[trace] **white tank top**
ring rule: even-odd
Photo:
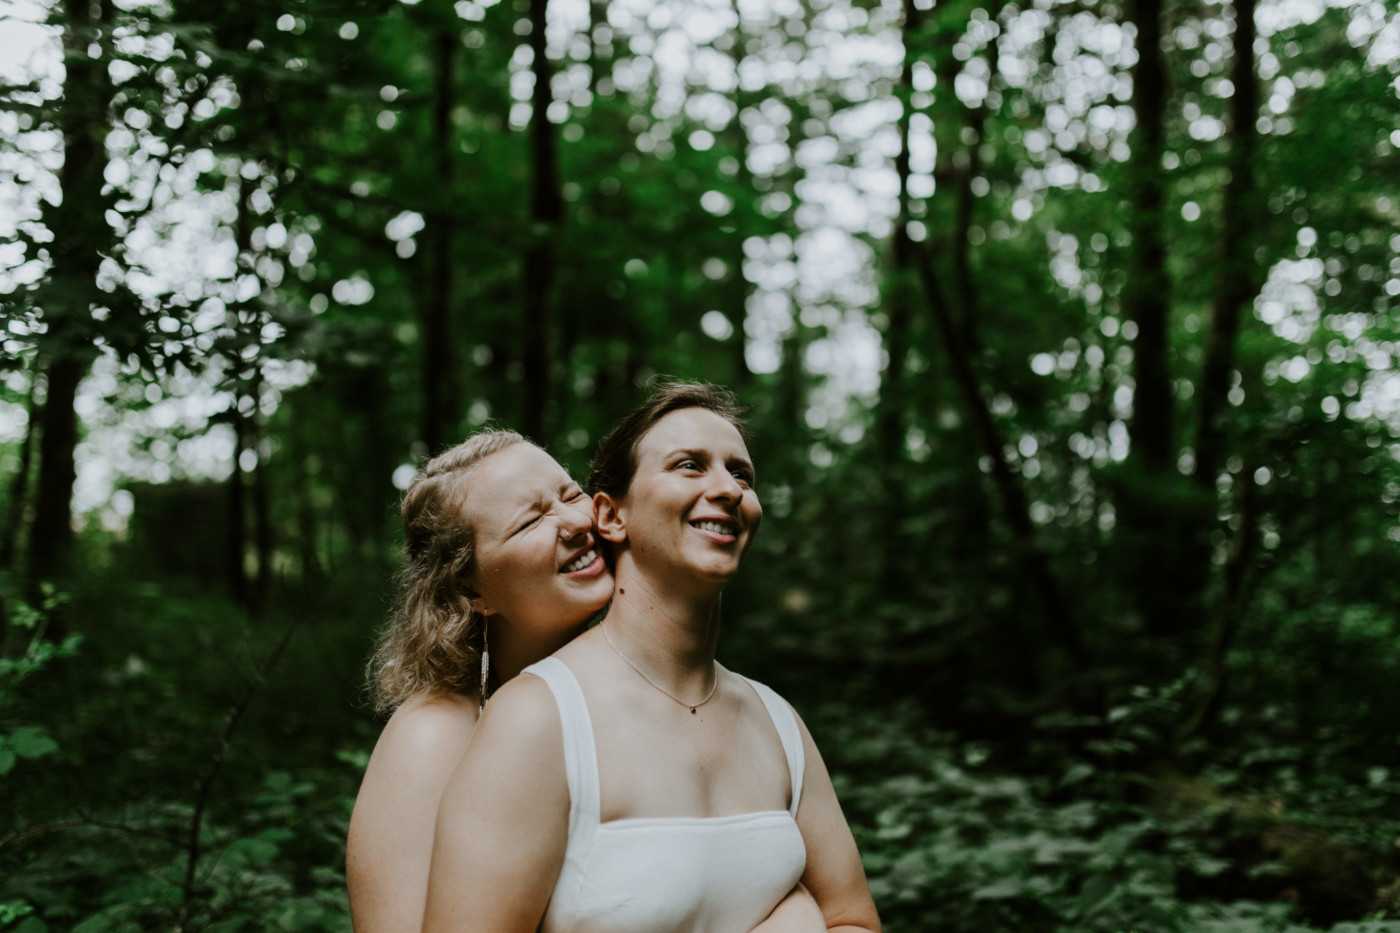
[[[681,933],[746,933],[763,920],[797,883],[805,867],[805,847],[795,820],[802,786],[804,755],[800,731],[793,712],[776,693],[764,685],[749,680],[772,718],[785,752],[792,784],[790,809],[709,818],[691,817],[630,818],[600,823],[600,796],[596,751],[590,717],[582,690],[568,666],[557,658],[547,658],[525,669],[546,681],[556,699],[562,723],[566,775],[570,797],[569,828],[565,858],[541,928],[542,933],[643,933],[648,930]]]

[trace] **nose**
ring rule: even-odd
[[[742,496],[744,491],[742,486],[734,476],[726,469],[718,469],[715,481],[711,483],[708,493],[710,498],[720,501],[738,501]]]
[[[589,509],[584,510],[568,506],[562,507],[559,522],[559,534],[561,539],[565,541],[571,541],[587,533],[592,527],[592,510],[590,501]]]

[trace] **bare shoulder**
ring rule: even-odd
[[[539,742],[558,744],[561,731],[560,718],[553,691],[542,678],[527,673],[513,678],[494,693],[487,704],[482,719],[484,738],[494,744],[507,737],[510,741],[531,744]]]
[[[721,665],[720,669],[735,683],[741,685],[745,704],[752,709],[766,712],[767,706],[759,690],[764,688],[792,713],[805,742],[810,743],[811,737],[801,716],[788,700],[768,685],[728,670]]]
[[[454,748],[459,756],[469,741],[478,721],[478,708],[474,699],[460,694],[434,694],[411,699],[398,708],[388,721],[379,740],[379,745],[402,749],[411,754]]]
[[[537,677],[525,673],[504,684],[488,701],[471,744],[448,785],[439,814],[439,828],[470,825],[478,814],[488,811],[495,816],[513,814],[512,819],[521,819],[523,813],[544,809],[543,801],[561,795],[567,812],[567,791],[561,718],[549,685]]]
[[[425,791],[433,808],[447,778],[460,760],[476,729],[478,717],[476,704],[466,696],[442,694],[414,698],[403,704],[387,722],[372,752],[357,807],[391,803],[395,810],[404,805],[413,791]]]

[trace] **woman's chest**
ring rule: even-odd
[[[761,921],[794,886],[805,868],[805,847],[794,820],[783,810],[699,820],[669,819],[624,820],[600,826],[582,858],[569,859],[555,893],[561,900],[559,916],[551,907],[551,918],[563,922],[568,913],[568,926],[554,927],[582,933],[640,933],[644,931],[685,931],[689,933],[744,933]]]
[[[697,723],[698,728],[684,731],[659,729],[600,730],[597,741],[601,818],[604,822],[640,817],[676,817],[695,818],[726,817],[769,810],[787,810],[791,800],[791,782],[785,755],[776,733],[768,722],[735,722],[731,728],[705,728],[711,724]]]

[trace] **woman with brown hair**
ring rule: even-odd
[[[424,930],[604,933],[750,930],[763,921],[799,880],[819,907],[789,929],[880,930],[855,845],[818,752],[794,711],[769,689],[723,669],[715,660],[721,590],[737,570],[762,518],[752,465],[731,396],[711,386],[680,384],[664,387],[603,441],[592,472],[597,532],[613,549],[616,593],[603,622],[501,689],[443,795],[435,836]]]
[[[406,558],[397,610],[369,665],[379,711],[392,713],[370,759],[352,817],[347,845],[347,875],[353,923],[357,933],[403,933],[421,930],[438,805],[447,781],[472,738],[491,682],[503,683],[579,634],[613,595],[612,577],[595,547],[593,503],[550,455],[513,431],[487,430],[425,463],[406,491],[402,504]],[[797,888],[762,928],[763,933],[782,933],[814,910],[811,899]]]

